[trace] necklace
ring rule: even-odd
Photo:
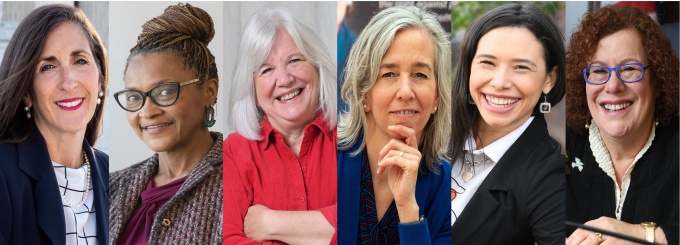
[[[63,199],[67,204],[67,205],[73,209],[75,209],[79,208],[83,205],[84,205],[86,200],[89,193],[90,177],[91,173],[89,161],[85,152],[86,151],[83,151],[83,155],[85,160],[84,167],[87,169],[86,182],[84,193],[80,202],[75,205],[73,205],[65,195],[65,191],[64,193],[60,193]]]
[[[468,153],[464,153],[464,159],[467,166],[466,169],[463,174],[463,181],[466,183],[471,180],[474,176],[475,175],[474,171],[474,167],[482,163],[486,162],[487,158],[482,151],[481,157],[483,158],[479,161],[474,161],[468,158],[472,156],[472,154]]]

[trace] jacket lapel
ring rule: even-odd
[[[35,180],[35,187],[33,195],[35,201],[36,215],[39,226],[49,239],[52,244],[63,245],[66,239],[65,225],[65,221],[61,198],[58,186],[49,155],[45,142],[38,130],[36,128],[31,134],[27,140],[18,144],[19,162],[19,168],[28,176]]]
[[[353,152],[356,148],[356,146],[351,149],[339,154],[338,165],[338,184],[339,182],[338,191],[338,244],[347,244],[356,243],[356,234],[358,234],[359,214],[360,212],[359,207],[360,189],[361,169],[364,164],[365,158],[365,151],[355,156],[351,156],[349,152]],[[345,157],[349,159],[341,159]],[[355,143],[357,146],[359,143]]]
[[[469,202],[452,228],[453,239],[456,244],[462,244],[469,239],[488,221],[488,217],[492,214],[499,208],[500,204],[498,200],[494,195],[499,192],[508,192],[512,185],[514,177],[518,170],[515,166],[517,162],[522,161],[527,158],[527,152],[536,147],[542,138],[547,137],[547,125],[542,115],[536,115],[533,120],[527,128],[505,153],[482,183],[477,191]]]
[[[95,213],[96,219],[97,240],[99,244],[104,244],[108,243],[108,224],[109,219],[108,215],[109,207],[108,182],[108,156],[101,154],[96,154],[87,141],[86,139],[83,144],[83,147],[90,162],[91,170],[91,179],[93,188]]]

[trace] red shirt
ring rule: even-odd
[[[231,133],[224,142],[224,210],[224,244],[243,244],[247,243],[260,244],[245,236],[243,232],[243,221],[250,206],[260,204],[272,210],[304,211],[311,210],[318,210],[323,214],[331,225],[337,229],[337,172],[336,129],[331,130],[323,119],[323,115],[319,114],[311,123],[305,126],[303,138],[298,158],[284,142],[281,134],[265,119],[261,123],[263,140],[259,141],[251,141],[236,133]],[[284,244],[277,241],[272,241],[265,244]],[[337,239],[335,234],[331,242],[335,244]]]

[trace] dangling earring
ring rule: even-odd
[[[32,117],[30,112],[30,108],[29,106],[25,106],[24,109],[27,113],[26,115],[27,119],[31,119],[31,117]]]
[[[542,113],[550,113],[551,109],[551,102],[550,104],[547,100],[547,94],[544,94],[544,102],[540,103],[539,107],[539,111]]]
[[[467,97],[468,101],[468,104],[473,105],[475,105],[475,103],[471,96],[472,95],[468,95],[468,99]]]
[[[103,91],[100,91],[98,95],[97,101],[97,105],[100,105],[101,103],[101,97],[103,97]]]
[[[207,127],[212,127],[216,123],[215,114],[215,107],[214,109],[215,104],[214,104],[207,108],[206,109],[205,114],[206,112],[206,117],[204,120],[204,125]]]

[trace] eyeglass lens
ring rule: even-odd
[[[179,86],[176,84],[162,84],[155,87],[147,93],[153,102],[160,106],[168,106],[173,104],[177,100],[178,96],[178,92]],[[141,109],[144,103],[145,98],[145,94],[143,92],[135,91],[126,91],[118,94],[117,100],[122,103],[121,104],[127,110],[135,111]]]
[[[627,64],[621,66],[616,69],[617,76],[624,82],[635,82],[641,79],[643,72],[643,67],[638,64]],[[607,67],[597,66],[591,66],[586,71],[586,77],[588,81],[592,83],[599,84],[604,83],[608,81],[610,77],[610,71]]]

